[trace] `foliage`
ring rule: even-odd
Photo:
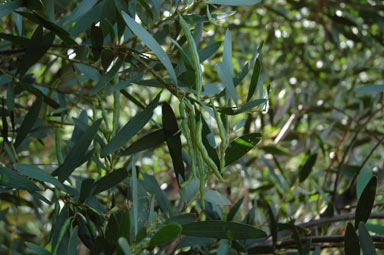
[[[29,1],[0,1],[0,91],[1,95],[0,180],[0,254],[279,254],[293,250],[301,254],[360,254],[373,254],[383,248],[384,234],[382,225],[383,141],[383,70],[384,6],[378,1],[283,1],[235,0],[183,1],[137,0]]]

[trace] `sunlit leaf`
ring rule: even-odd
[[[240,158],[252,149],[261,139],[261,134],[257,133],[252,133],[237,138],[232,141],[228,147],[225,152],[225,159],[226,165],[229,165],[234,162]]]

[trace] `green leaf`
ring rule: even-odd
[[[40,246],[37,245],[29,242],[25,242],[25,245],[31,249],[38,255],[50,255],[51,253],[45,249],[40,247]]]
[[[167,196],[163,190],[162,191],[160,187],[154,176],[143,173],[144,180],[143,183],[144,188],[149,192],[155,195],[156,200],[162,210],[165,214],[169,214],[169,216],[173,216],[173,213],[172,206]]]
[[[277,145],[267,145],[265,146],[261,146],[260,149],[267,153],[272,154],[278,156],[286,156],[290,157],[293,155],[290,152],[282,148],[281,146]]]
[[[205,200],[215,205],[231,205],[232,203],[224,196],[218,192],[213,190],[207,190],[205,193],[204,200]]]
[[[70,239],[68,245],[68,249],[67,254],[70,255],[77,255],[78,237],[78,226],[75,226],[74,230],[72,231]]]
[[[112,153],[116,151],[125,144],[135,135],[139,132],[152,117],[154,109],[157,107],[160,97],[161,93],[158,93],[154,100],[141,112],[137,114],[130,120],[128,122],[111,140],[104,148],[101,153],[101,157],[105,157]]]
[[[177,178],[178,183],[180,186],[179,177],[182,177],[185,182],[185,167],[182,158],[182,148],[181,141],[178,124],[174,113],[171,107],[168,103],[164,102],[162,105],[162,120],[167,144],[172,161],[174,168],[175,174]]]
[[[126,238],[126,240],[130,241],[131,220],[130,219],[130,211],[128,210],[126,211],[125,211],[120,221],[120,226],[119,230],[118,237],[122,237]]]
[[[128,177],[128,172],[126,168],[122,168],[113,171],[95,182],[93,186],[93,190],[94,189],[92,194],[95,195],[106,190],[108,190],[115,186],[121,182],[125,180],[124,179]]]
[[[171,38],[172,43],[174,43],[178,49],[178,50],[181,55],[186,68],[192,70],[194,70],[193,66],[190,59],[189,58],[184,50],[179,44],[178,42],[172,39]]]
[[[83,163],[82,161],[84,157],[88,150],[88,148],[97,133],[102,120],[99,119],[93,123],[81,136],[76,143],[69,152],[66,157],[63,164],[58,167],[52,174],[58,176],[60,182],[64,182],[79,165]]]
[[[5,187],[13,189],[26,190],[32,193],[36,192],[36,191],[40,190],[40,188],[27,178],[19,174],[15,171],[11,170],[0,165],[0,186],[5,186]]]
[[[2,18],[7,15],[14,11],[16,9],[22,6],[23,2],[23,0],[15,0],[13,1],[9,1],[6,3],[0,5],[0,18]]]
[[[232,61],[232,38],[231,33],[229,29],[227,29],[225,34],[224,43],[223,60],[222,62],[225,67],[225,70],[229,71],[229,74],[233,77],[235,76],[234,73]]]
[[[0,33],[0,38],[1,38],[8,41],[12,42],[13,44],[20,45],[26,47],[31,43],[30,40],[30,39],[20,36],[12,35],[13,34]]]
[[[226,165],[229,165],[239,159],[254,147],[261,139],[261,134],[259,133],[251,133],[237,138],[232,141],[231,142],[228,148],[226,149],[225,154],[225,159]]]
[[[129,16],[126,12],[122,11],[122,16],[124,20],[129,27],[144,43],[148,48],[150,48],[163,64],[166,68],[171,76],[171,77],[177,87],[177,77],[171,62],[168,56],[167,55],[158,43],[142,26],[135,22],[135,20],[130,17]]]
[[[193,222],[196,218],[196,215],[192,213],[186,213],[184,214],[180,214],[176,216],[168,218],[165,222],[165,224],[175,223],[180,224],[185,224]]]
[[[107,71],[114,58],[114,55],[112,51],[110,50],[103,49],[101,53],[101,63],[104,70]]]
[[[365,223],[368,219],[371,213],[372,208],[374,203],[376,192],[377,181],[377,177],[373,176],[370,180],[368,184],[366,186],[358,201],[355,214],[355,227],[356,229],[361,221]]]
[[[79,3],[75,9],[70,12],[70,15],[69,15],[65,17],[61,20],[59,22],[60,24],[71,23],[76,21],[94,6],[98,1],[99,0],[84,0]]]
[[[255,63],[251,80],[249,87],[249,89],[247,99],[247,101],[248,103],[254,94],[257,88],[259,78],[261,70],[261,63],[259,58],[257,58],[255,62]]]
[[[113,214],[111,214],[105,232],[105,237],[108,243],[112,245],[117,241],[119,232],[119,225],[117,221],[116,216]]]
[[[131,252],[129,244],[126,238],[122,237],[121,236],[118,240],[119,245],[122,250],[124,253],[124,255],[131,255]]]
[[[53,184],[56,187],[64,191],[66,191],[64,185],[51,175],[45,172],[39,168],[33,165],[23,164],[19,163],[15,163],[17,164],[14,164],[15,169],[29,177],[35,179],[39,181],[46,182]]]
[[[55,36],[53,33],[43,34],[43,30],[42,26],[39,26],[34,32],[32,36],[32,37],[21,62],[18,68],[18,72],[21,76],[25,74],[31,66],[35,64],[41,57],[43,57],[46,52],[51,46],[53,42]]]
[[[230,69],[229,71],[223,63],[224,62],[218,62],[215,68],[219,76],[221,81],[225,88],[226,97],[228,98],[231,97],[234,101],[237,106],[237,101],[238,101],[236,89],[235,89],[232,77],[230,74]]]
[[[176,239],[180,234],[182,230],[182,226],[176,223],[171,223],[169,224],[164,226],[159,229],[151,238],[149,246],[152,247],[161,245],[167,243]]]
[[[248,102],[243,105],[239,108],[235,107],[230,107],[221,109],[220,112],[221,112],[227,115],[235,115],[246,112],[255,107],[264,104],[266,101],[266,99],[256,99],[256,100]]]
[[[245,6],[254,5],[260,2],[262,0],[209,0],[205,3],[210,4],[224,5],[235,6]]]
[[[360,222],[358,231],[359,233],[359,237],[362,251],[364,255],[376,255],[376,249],[372,239],[364,223],[362,222]]]
[[[46,18],[35,12],[34,13],[24,12],[16,12],[18,13],[31,21],[44,27],[51,31],[63,40],[65,43],[77,45],[77,44],[67,31],[56,24],[46,19]]]
[[[364,92],[375,93],[380,92],[384,92],[384,85],[378,84],[374,85],[368,85],[360,87],[356,89],[356,92],[360,93]]]
[[[222,42],[215,42],[208,45],[208,46],[204,48],[199,51],[199,57],[201,63],[213,55],[220,47]]]
[[[27,136],[31,131],[36,120],[37,120],[42,104],[43,101],[41,97],[38,97],[32,105],[28,112],[24,118],[22,123],[20,127],[17,131],[16,139],[14,145],[16,149]]]
[[[74,66],[88,78],[94,81],[99,81],[101,76],[98,70],[88,65],[83,64],[79,63],[75,63]]]
[[[124,61],[124,56],[120,56],[114,64],[111,69],[107,74],[103,75],[95,86],[95,87],[90,90],[90,96],[92,96],[96,94],[106,86],[110,80],[112,80],[114,76],[120,68],[122,65]]]
[[[264,204],[267,210],[268,216],[269,214],[269,219],[270,223],[269,225],[272,238],[272,241],[273,247],[276,247],[278,238],[278,230],[277,221],[270,205],[267,200],[264,200]]]
[[[304,158],[299,170],[299,181],[300,183],[304,181],[309,175],[311,173],[312,169],[316,162],[317,157],[317,153],[311,155],[307,154],[305,158]]]
[[[142,137],[135,142],[122,152],[121,155],[125,155],[126,156],[139,152],[149,149],[153,149],[157,146],[161,144],[166,141],[166,136],[163,128],[158,130],[154,131]]]
[[[135,236],[136,236],[138,232],[138,217],[139,219],[138,210],[138,184],[137,173],[135,163],[136,165],[136,159],[134,154],[133,157],[131,160],[131,166],[132,176],[130,186],[131,184],[132,200],[133,219],[134,235]]]
[[[238,240],[257,239],[264,238],[267,236],[265,232],[250,225],[233,222],[221,221],[202,221],[198,222],[195,222],[182,225],[182,234],[187,236],[200,237],[212,238],[223,239]]]
[[[92,193],[92,189],[94,182],[94,180],[90,178],[87,178],[81,182],[81,187],[79,200],[82,202],[84,202]]]
[[[243,197],[237,201],[230,210],[227,216],[226,220],[228,221],[232,221],[236,215],[240,208],[244,200],[244,197]]]
[[[357,198],[360,198],[361,194],[373,175],[371,170],[367,167],[363,167],[357,178],[356,188]]]

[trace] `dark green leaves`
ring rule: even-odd
[[[182,230],[182,226],[176,223],[171,223],[169,224],[164,226],[157,231],[153,236],[150,241],[149,247],[150,245],[151,247],[161,245],[166,243],[172,241],[178,237]]]
[[[55,178],[51,175],[45,172],[39,168],[33,165],[31,165],[16,163],[18,164],[14,164],[14,167],[20,172],[24,174],[29,177],[30,177],[39,181],[46,182],[53,184],[56,187],[64,191],[66,190],[63,184],[61,183]]]
[[[250,225],[233,222],[221,221],[202,221],[200,222],[195,222],[182,225],[183,229],[182,234],[187,236],[200,237],[212,238],[223,239],[238,240],[255,239],[264,238],[267,236],[265,232]]]
[[[43,30],[42,26],[39,26],[34,32],[30,41],[30,43],[27,48],[24,56],[18,68],[18,72],[21,76],[25,74],[31,66],[35,64],[46,52],[51,46],[53,42],[55,36],[54,33],[43,34]]]
[[[364,223],[362,222],[360,222],[358,231],[359,233],[360,244],[364,255],[376,255],[376,249],[372,239]]]
[[[252,5],[256,4],[260,2],[260,0],[208,0],[207,3],[210,4],[224,5],[235,6],[245,6]]]
[[[161,93],[158,93],[154,100],[149,104],[145,110],[137,114],[130,120],[128,122],[120,131],[117,135],[113,137],[109,143],[105,146],[101,153],[101,157],[105,157],[121,148],[125,144],[135,135],[140,131],[151,118],[153,114],[153,110],[155,109],[158,104],[160,97]]]
[[[384,85],[365,85],[367,86],[363,86],[356,89],[356,92],[360,92],[360,93],[364,92],[375,93],[380,92],[384,92]]]
[[[358,202],[355,214],[355,228],[357,228],[358,227],[360,222],[364,222],[365,223],[368,219],[371,213],[372,208],[374,203],[376,192],[377,181],[377,177],[373,176],[368,183],[365,188],[358,201]]]
[[[24,0],[17,0],[13,1],[8,1],[7,3],[0,5],[0,18],[1,18],[7,15],[12,12],[16,9],[22,5],[23,1]]]
[[[234,162],[240,158],[253,148],[261,139],[261,134],[259,133],[251,133],[237,138],[232,141],[227,149],[226,148],[225,155],[225,161],[226,165],[228,165]]]
[[[128,177],[128,173],[127,169],[123,168],[121,168],[113,171],[95,182],[93,186],[94,190],[93,189],[93,194],[97,194],[113,187],[121,182],[126,178]]]
[[[64,163],[55,170],[53,174],[58,175],[59,181],[64,182],[79,165],[83,163],[85,157],[89,146],[94,138],[98,130],[101,123],[101,118],[92,124],[81,136],[80,138],[72,148],[65,158]]]
[[[179,177],[182,177],[185,181],[185,169],[184,164],[182,158],[182,149],[181,144],[180,133],[178,133],[179,129],[176,117],[171,107],[168,103],[164,102],[162,105],[162,116],[163,126],[166,138],[167,144],[172,160],[176,176],[177,176],[177,180],[179,184]]]
[[[122,15],[124,20],[129,27],[144,43],[147,47],[153,51],[155,55],[156,55],[166,68],[171,76],[171,77],[177,87],[177,78],[174,69],[170,60],[166,53],[164,51],[155,39],[140,25],[126,13],[122,10]]]
[[[33,193],[34,192],[40,190],[39,187],[27,178],[19,174],[15,171],[13,171],[0,165],[0,186],[4,186],[10,189],[13,189],[26,190]]]
[[[65,30],[56,24],[48,20],[44,17],[40,15],[35,12],[34,13],[24,12],[18,12],[19,14],[33,22],[42,26],[46,28],[51,31],[63,40],[65,43],[70,44],[78,44],[71,37],[69,33]],[[41,39],[45,40],[44,38]]]
[[[37,119],[42,105],[42,101],[43,101],[41,97],[38,97],[33,104],[24,119],[19,129],[18,129],[16,138],[14,146],[17,148],[21,143],[27,136],[31,131],[35,122]]]
[[[233,206],[229,212],[227,216],[227,221],[232,221],[235,216],[239,210],[243,202],[244,198],[243,196],[242,198],[237,201]]]
[[[304,181],[309,175],[312,170],[312,169],[316,162],[317,156],[317,152],[316,154],[308,155],[310,154],[306,155],[306,156],[303,160],[299,170],[299,179],[300,183]]]
[[[166,136],[163,128],[158,130],[154,131],[142,137],[135,142],[122,152],[121,155],[129,155],[142,151],[149,149],[152,149],[157,146],[166,141]]]
[[[348,255],[360,255],[360,250],[359,239],[352,224],[350,223],[348,223],[345,234],[344,246],[345,254]]]
[[[249,102],[252,97],[253,96],[255,92],[257,87],[260,74],[261,70],[261,63],[259,58],[257,58],[255,63],[252,76],[251,81],[249,88],[247,99],[247,102]]]

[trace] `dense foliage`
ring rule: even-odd
[[[328,1],[190,0],[186,1],[102,0],[65,1],[41,0],[0,1],[0,202],[0,254],[288,254],[376,254],[376,249],[384,249],[383,204],[382,186],[384,175],[383,125],[384,5],[379,1]]]

